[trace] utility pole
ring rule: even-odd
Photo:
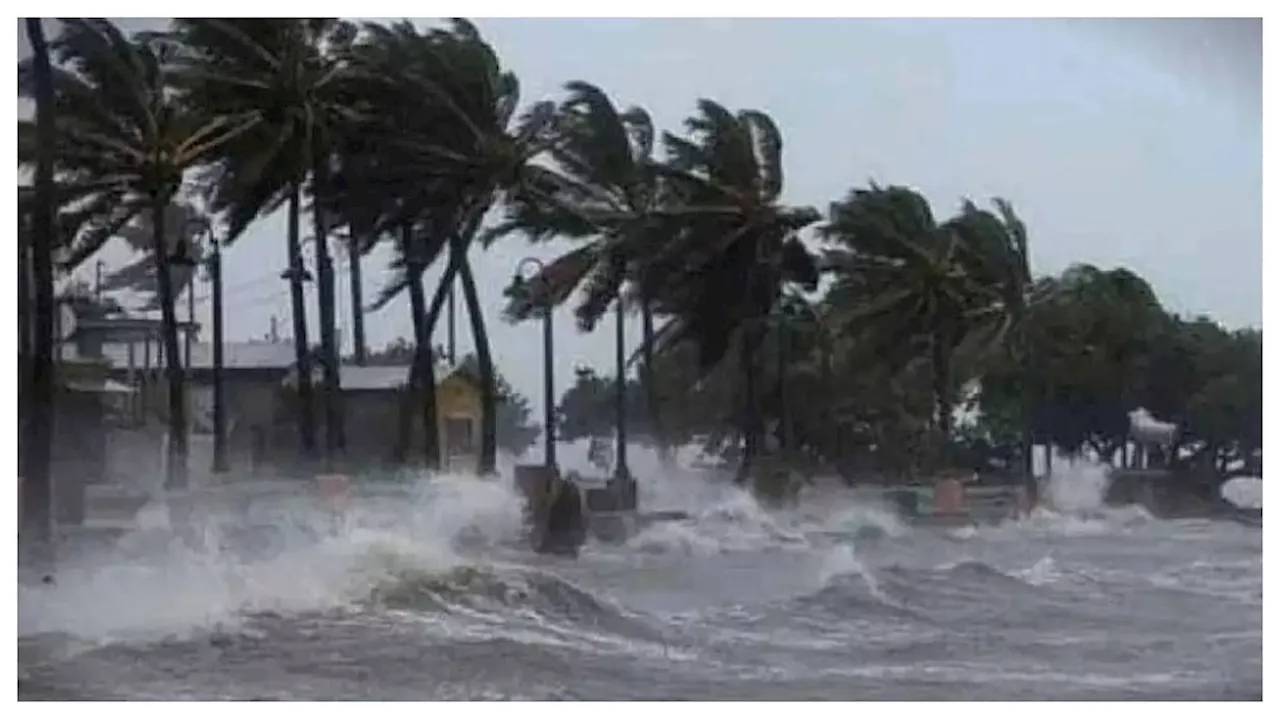
[[[184,365],[190,372],[191,366],[193,333],[195,325],[195,266],[193,263],[190,268],[190,278],[187,284],[188,326],[185,335],[185,358]]]
[[[210,230],[209,235],[212,247],[212,253],[209,260],[209,269],[212,288],[212,320],[213,364],[212,371],[214,443],[212,471],[216,474],[226,473],[228,469],[227,461],[225,403],[223,380],[223,366],[224,360],[223,349],[223,293],[220,243]]]
[[[101,303],[103,290],[102,285],[102,275],[104,267],[104,263],[101,259],[95,262],[95,280],[94,289],[95,299]]]

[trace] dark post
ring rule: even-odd
[[[33,52],[33,70],[36,93],[37,160],[34,180],[35,194],[31,218],[31,256],[34,305],[32,349],[28,401],[31,405],[22,437],[22,538],[27,560],[41,564],[52,563],[53,511],[51,464],[55,384],[54,341],[54,316],[57,310],[54,303],[52,250],[55,237],[55,208],[53,162],[55,141],[52,70],[41,19],[26,18],[26,30]]]
[[[554,383],[554,348],[552,314],[552,308],[549,299],[543,303],[542,315],[544,354],[544,389],[545,405],[544,409],[545,461],[548,467],[557,467],[556,452],[555,408]]]
[[[778,431],[779,455],[784,458],[788,457],[791,447],[791,433],[786,376],[788,345],[786,314],[785,308],[780,307],[775,317],[775,327],[777,347]]]
[[[457,361],[456,350],[456,305],[454,288],[450,287],[447,296],[447,356],[451,366],[456,365]],[[546,339],[547,346],[550,346],[550,339]],[[547,338],[551,337],[548,333]]]
[[[362,283],[362,261],[360,253],[360,244],[353,235],[348,242],[351,302],[352,308],[352,321],[355,365],[364,366],[367,360],[367,351],[365,335]]]
[[[188,326],[184,336],[184,365],[190,373],[192,366],[192,346],[195,323],[195,273],[194,256],[192,256],[189,278],[187,284],[187,292]]]
[[[556,447],[554,379],[553,311],[550,295],[545,292],[542,297],[537,298],[541,306],[541,316],[543,328],[543,355],[544,369],[543,378],[544,400],[544,465],[551,468],[557,468]],[[535,257],[527,257],[518,264],[512,286],[528,292],[530,283],[524,276],[526,268],[533,267],[540,273],[545,270],[545,264]],[[454,352],[453,317],[453,292],[451,287],[448,295],[449,303],[449,327],[450,355]]]
[[[821,340],[819,348],[822,355],[822,386],[827,398],[824,404],[824,413],[830,434],[828,450],[832,467],[838,466],[841,459],[841,436],[835,410],[835,404],[838,394],[834,385],[833,360],[833,339],[828,332],[822,320],[815,315],[816,326]]]
[[[228,469],[226,450],[225,401],[223,379],[224,350],[223,345],[223,294],[220,241],[210,232],[212,251],[209,262],[212,287],[212,322],[213,362],[212,373],[214,442],[212,471],[217,474],[226,473]]]
[[[626,386],[624,305],[620,296],[616,301],[615,341],[616,385],[615,389],[616,435],[617,443],[615,477],[619,479],[626,479],[630,477],[627,460]]]

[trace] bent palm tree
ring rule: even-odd
[[[75,266],[98,251],[108,239],[141,213],[150,213],[153,235],[151,249],[156,270],[168,384],[169,444],[166,483],[169,488],[186,486],[186,425],[183,370],[178,349],[177,326],[164,212],[183,185],[184,172],[205,162],[248,128],[246,118],[232,115],[206,116],[181,103],[169,89],[171,46],[151,39],[131,40],[107,20],[68,19],[52,48],[60,64],[53,70],[54,104],[59,141],[55,162],[61,174],[60,188],[71,226],[80,228],[68,247],[66,265]],[[19,67],[20,88],[31,93],[31,69],[24,64]]]
[[[34,130],[35,191],[30,213],[31,233],[29,245],[34,301],[34,334],[21,381],[23,388],[22,410],[26,420],[22,425],[23,464],[19,471],[24,478],[21,533],[33,549],[42,552],[49,548],[52,537],[52,488],[51,465],[54,390],[53,333],[53,285],[52,254],[55,238],[54,156],[55,128],[53,79],[49,52],[40,18],[29,18],[24,22],[33,53],[30,70],[30,89],[36,100],[36,124]],[[24,278],[28,268],[24,263],[18,270]]]
[[[698,115],[686,120],[690,139],[663,133],[668,160],[657,168],[665,183],[661,208],[654,213],[656,236],[667,238],[659,249],[644,258],[641,275],[652,279],[657,310],[672,317],[654,340],[662,347],[690,340],[698,347],[702,373],[716,366],[736,344],[744,383],[740,425],[744,449],[737,479],[744,483],[759,452],[765,428],[759,406],[760,351],[768,321],[786,286],[794,283],[810,290],[816,288],[818,275],[815,259],[796,235],[821,217],[812,207],[789,207],[779,203],[783,186],[781,134],[767,114],[749,109],[735,115],[713,101],[701,100]]]
[[[531,167],[525,193],[511,198],[506,221],[486,234],[486,242],[509,231],[522,231],[535,241],[561,236],[592,240],[548,264],[532,286],[541,288],[548,296],[535,296],[530,293],[512,297],[506,313],[516,320],[523,319],[547,301],[557,304],[567,299],[574,291],[585,286],[585,296],[577,311],[580,326],[587,331],[594,327],[613,298],[620,298],[624,282],[630,277],[642,315],[644,363],[642,369],[652,432],[662,448],[662,435],[656,388],[653,379],[654,338],[652,288],[639,273],[640,265],[634,258],[660,246],[652,216],[659,203],[658,175],[653,162],[654,129],[649,115],[637,106],[620,113],[605,93],[589,83],[573,82],[567,86],[570,96],[561,106],[557,142],[550,152],[553,168]]]
[[[389,229],[411,224],[424,238],[411,266],[385,289],[375,306],[381,306],[420,278],[421,271],[447,250],[448,259],[437,298],[459,277],[473,332],[481,378],[482,411],[480,473],[492,473],[496,463],[496,378],[478,292],[467,254],[475,242],[482,217],[498,201],[521,190],[530,161],[550,144],[554,105],[536,102],[518,121],[512,123],[519,100],[519,85],[513,73],[503,71],[493,50],[467,21],[454,20],[447,29],[432,29],[421,35],[407,22],[390,27],[366,26],[368,38],[356,51],[357,70],[368,80],[380,111],[362,130],[375,138],[382,153],[376,174],[365,177],[352,192],[378,192],[394,197],[392,208],[379,223]],[[433,330],[437,312],[428,311],[427,332]]]
[[[212,174],[211,210],[226,213],[228,242],[237,239],[255,219],[288,204],[287,243],[293,329],[298,380],[299,424],[302,452],[308,459],[315,450],[315,422],[303,283],[307,276],[302,257],[300,231],[301,197],[311,178],[314,192],[325,185],[334,139],[355,113],[343,93],[344,49],[354,37],[354,26],[334,18],[272,19],[248,18],[177,19],[169,36],[181,47],[181,65],[177,84],[186,101],[212,115],[246,117],[249,129],[225,147]],[[325,385],[326,435],[325,458],[331,461],[341,439],[341,419],[337,407],[338,383],[332,270],[322,213],[313,212]]]
[[[1000,312],[1004,301],[1013,302],[1023,286],[1013,273],[1014,255],[998,245],[1009,238],[997,219],[968,205],[960,215],[944,223],[937,222],[925,197],[908,188],[873,186],[853,191],[831,207],[829,222],[819,230],[823,238],[836,245],[826,253],[827,266],[837,277],[831,291],[832,304],[846,309],[832,320],[845,331],[877,346],[887,365],[902,373],[923,361],[929,368],[934,406],[934,426],[942,442],[951,440],[954,417],[957,353],[976,342],[984,330],[989,338],[1006,336],[1009,316]]]

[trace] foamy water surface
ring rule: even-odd
[[[788,511],[768,512],[738,490],[682,470],[661,472],[651,456],[633,449],[642,495],[655,508],[685,508],[691,519],[652,526],[619,546],[588,545],[578,560],[532,556],[522,543],[518,506],[505,484],[459,476],[365,491],[339,520],[288,493],[205,510],[198,547],[172,541],[161,519],[118,543],[65,558],[56,586],[19,588],[19,693],[22,698],[175,699],[1024,699],[1257,699],[1262,693],[1262,531],[1228,522],[1156,520],[1138,509],[1100,509],[1101,472],[1087,467],[1064,475],[1051,490],[1054,506],[1019,522],[958,530],[910,526],[859,494],[827,493]]]

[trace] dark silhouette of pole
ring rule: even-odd
[[[55,378],[53,322],[56,309],[54,305],[52,251],[54,236],[54,214],[53,155],[55,143],[52,72],[48,49],[40,18],[26,18],[26,30],[33,52],[33,76],[35,88],[37,157],[34,179],[34,202],[31,214],[31,256],[34,291],[34,332],[30,372],[31,389],[28,398],[31,404],[21,449],[23,457],[23,537],[29,550],[28,558],[40,564],[52,564],[53,502],[51,465]]]
[[[362,282],[362,264],[360,252],[360,244],[353,235],[348,241],[351,303],[352,307],[352,319],[354,354],[354,358],[356,366],[364,366],[367,361],[367,350],[365,333]]]
[[[209,234],[212,251],[209,261],[209,266],[212,288],[212,321],[213,363],[212,370],[214,439],[212,471],[217,474],[226,473],[229,469],[227,461],[225,402],[223,379],[224,354],[223,319],[223,293],[221,251],[220,243],[211,231]]]
[[[451,366],[456,365],[457,361],[456,346],[456,308],[455,291],[451,286],[447,295],[447,356]],[[546,343],[550,344],[550,339],[545,339]],[[550,337],[549,333],[546,337]]]
[[[554,378],[553,311],[549,293],[543,292],[542,296],[537,298],[540,304],[543,333],[543,353],[544,369],[543,378],[544,400],[544,465],[553,468],[557,468],[556,449]],[[531,282],[525,278],[525,270],[530,267],[536,268],[540,274],[545,268],[545,264],[537,258],[527,257],[518,264],[514,281],[515,286],[527,291]],[[450,327],[452,327],[453,312],[450,306]],[[452,305],[453,293],[450,289],[449,298]],[[450,334],[452,343],[452,330]]]
[[[192,354],[193,334],[195,326],[195,272],[194,257],[191,257],[192,263],[190,270],[190,275],[187,284],[187,302],[188,326],[184,338],[184,365],[190,372],[192,367]]]
[[[630,477],[627,459],[626,377],[624,306],[621,296],[616,300],[615,317],[615,347],[616,381],[615,389],[616,439],[617,443],[615,477],[625,479]]]

